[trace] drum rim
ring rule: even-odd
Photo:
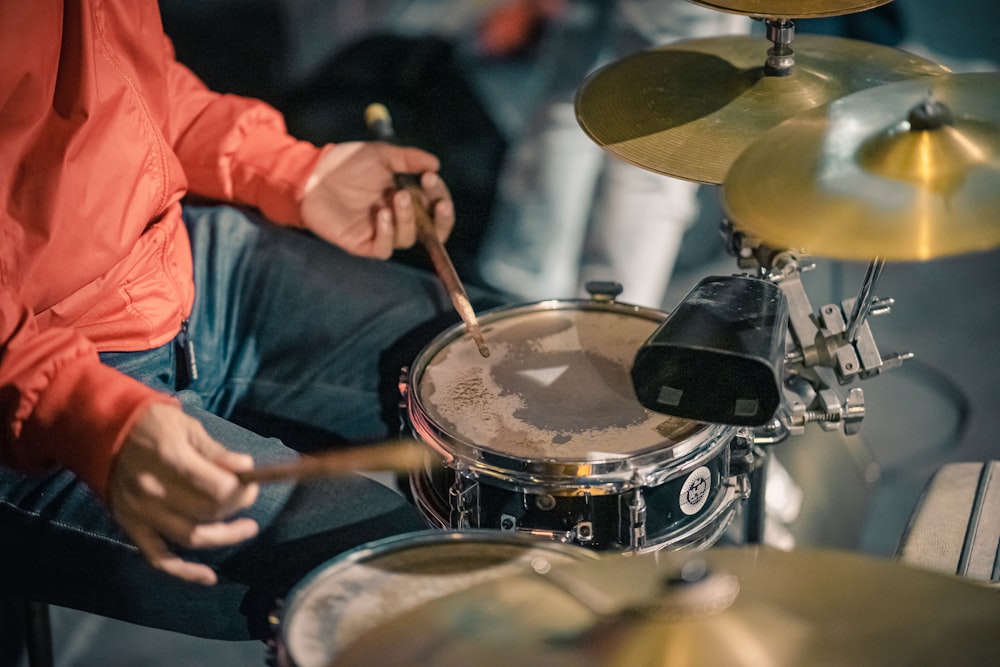
[[[542,485],[570,477],[585,481],[589,488],[615,490],[638,474],[652,475],[732,431],[736,427],[702,422],[692,422],[698,429],[687,438],[665,447],[663,442],[629,454],[590,459],[550,457],[531,459],[516,456],[474,443],[447,430],[432,419],[418,391],[420,381],[428,365],[445,347],[464,335],[464,324],[458,323],[436,336],[418,354],[411,366],[404,370],[403,388],[409,427],[423,442],[438,453],[450,467],[462,466],[496,478],[507,472],[527,474],[532,485]],[[670,315],[664,311],[610,300],[586,299],[551,299],[495,308],[485,312],[478,318],[482,327],[498,321],[533,313],[563,310],[609,312],[640,317],[661,323]]]
[[[340,570],[376,557],[390,554],[412,547],[420,547],[458,541],[468,543],[482,542],[490,544],[515,542],[526,547],[540,547],[563,551],[577,551],[577,546],[541,541],[525,536],[503,533],[489,529],[447,530],[429,528],[376,539],[351,548],[332,557],[315,567],[289,591],[285,598],[294,599],[323,575],[334,570]],[[585,554],[590,552],[584,549]]]

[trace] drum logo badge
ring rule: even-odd
[[[711,488],[711,473],[707,467],[703,466],[690,473],[682,487],[679,500],[681,510],[687,515],[693,515],[703,508],[708,499]]]

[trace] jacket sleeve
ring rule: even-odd
[[[131,427],[147,406],[155,402],[177,402],[173,397],[161,393],[101,363],[93,344],[73,330],[56,328],[39,330],[29,309],[20,304],[10,290],[0,289],[0,409],[3,419],[0,435],[0,463],[29,472],[36,472],[58,466],[66,467],[79,476],[102,499],[107,499],[108,478],[114,458]]]
[[[294,139],[287,132],[283,117],[277,110],[260,100],[210,91],[194,73],[176,60],[171,42],[165,37],[170,113],[169,140],[184,169],[192,193],[212,198],[255,206],[267,217],[276,222],[294,225],[301,224],[299,205],[304,185],[320,155],[320,149],[311,143]]]

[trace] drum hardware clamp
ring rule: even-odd
[[[825,430],[841,429],[845,435],[858,434],[865,414],[865,401],[862,387],[846,387],[856,379],[864,380],[896,368],[914,356],[909,352],[881,355],[869,324],[870,316],[889,314],[894,303],[892,299],[875,297],[875,289],[885,262],[880,258],[873,258],[868,266],[858,295],[835,304],[825,304],[815,313],[802,281],[802,274],[815,267],[809,259],[794,249],[775,248],[734,228],[733,223],[726,219],[720,226],[727,250],[736,257],[740,268],[754,270],[780,287],[788,302],[788,327],[784,361],[783,400],[772,422],[754,429],[757,444],[777,444],[791,435],[802,435],[807,424],[816,423]]]

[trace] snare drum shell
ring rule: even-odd
[[[633,496],[640,493],[646,506],[648,544],[666,546],[674,534],[687,534],[686,541],[702,543],[683,524],[702,524],[715,535],[720,534],[731,517],[734,495],[729,488],[729,443],[735,429],[657,414],[640,405],[631,386],[631,365],[637,349],[668,316],[660,311],[606,301],[573,300],[540,302],[490,311],[479,318],[492,355],[484,361],[461,324],[439,335],[420,354],[405,375],[405,403],[410,429],[432,449],[426,469],[410,473],[411,492],[430,525],[460,530],[467,528],[538,531],[558,537],[571,534],[576,525],[593,522],[593,532],[585,541],[587,546],[610,549],[634,546],[628,515]],[[679,509],[683,485],[692,471],[703,469],[697,478],[709,486],[708,500],[690,515]],[[455,495],[477,486],[475,511],[458,516],[454,510]],[[578,381],[559,387],[560,371]],[[538,380],[534,385],[520,379]]]

